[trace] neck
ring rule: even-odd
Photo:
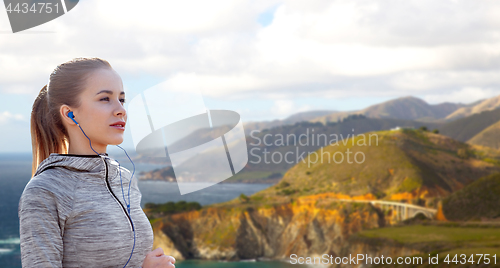
[[[83,155],[96,155],[96,151],[97,153],[98,154],[104,154],[106,153],[106,149],[99,149],[95,147],[97,146],[92,145],[92,147],[95,151],[95,152],[91,149],[88,143],[87,142],[87,147],[89,148],[76,148],[73,146],[72,148],[71,143],[68,149],[68,154]]]
[[[102,154],[106,153],[107,149],[107,146],[105,145],[100,144],[92,143],[92,148],[89,143],[89,140],[86,138],[84,136],[82,140],[80,137],[76,139],[78,140],[70,140],[68,148],[68,153],[70,154],[83,155],[94,155],[98,154]]]
[[[106,153],[107,148],[107,144],[100,143],[96,141],[91,140],[92,142],[90,146],[89,140],[83,133],[79,126],[75,125],[67,128],[69,137],[68,152],[69,154],[82,155],[91,155],[102,154]]]

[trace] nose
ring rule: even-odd
[[[119,103],[115,109],[114,111],[114,115],[117,117],[123,117],[124,120],[126,120],[126,112],[125,108],[121,102],[117,102]]]

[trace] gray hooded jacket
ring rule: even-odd
[[[52,154],[40,164],[34,176],[26,186],[19,202],[20,237],[22,267],[122,267],[127,263],[134,245],[134,229],[136,238],[133,254],[127,267],[140,267],[147,253],[152,250],[153,234],[151,226],[140,206],[141,194],[137,185],[137,180],[133,180],[130,192],[130,218],[126,211],[119,174],[120,170],[123,184],[123,192],[126,200],[131,173],[109,157],[95,155],[91,156]]]

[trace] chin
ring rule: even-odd
[[[109,145],[118,145],[124,142],[122,141],[124,140],[122,136],[121,138],[114,139],[109,141],[108,144]]]

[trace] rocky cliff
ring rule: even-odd
[[[282,259],[288,259],[291,254],[306,256],[318,256],[325,254],[339,256],[342,252],[345,243],[351,234],[367,228],[376,228],[384,225],[383,215],[375,208],[368,204],[339,202],[320,198],[319,196],[310,196],[297,199],[290,202],[272,205],[237,205],[221,207],[210,207],[201,210],[167,216],[153,224],[155,236],[155,247],[161,247],[169,254],[179,259],[191,258],[232,260],[261,258]]]

